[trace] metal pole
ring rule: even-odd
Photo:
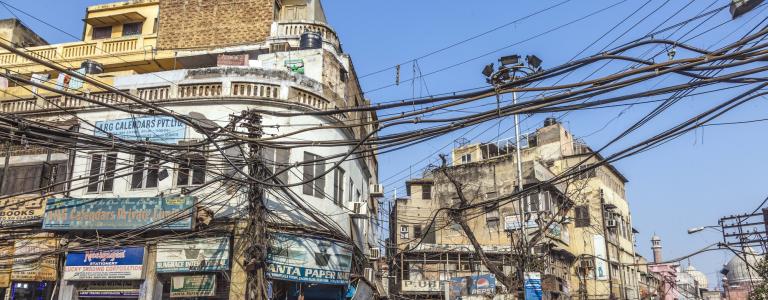
[[[520,278],[525,285],[524,281],[526,269],[526,261],[529,253],[525,222],[524,198],[521,195],[518,205],[520,216],[521,236],[521,240],[523,247],[522,255],[521,259]],[[524,187],[522,166],[521,149],[520,145],[521,143],[521,137],[519,119],[519,114],[515,113],[514,118],[516,147],[516,159],[519,191],[522,191]],[[513,105],[517,105],[517,92],[512,92],[513,101]]]
[[[613,283],[612,266],[609,246],[610,242],[607,228],[605,214],[606,216],[605,205],[605,201],[603,197],[602,189],[600,194],[601,200],[600,212],[602,217],[602,223],[603,235],[605,239],[605,244],[606,258],[608,266],[607,271],[609,279],[608,278],[609,286],[609,295],[610,299],[614,299],[613,288]]]

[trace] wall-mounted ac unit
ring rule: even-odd
[[[380,251],[381,252],[380,248],[372,247],[370,247],[369,250],[369,259],[374,260],[380,259],[381,255]]]
[[[384,197],[384,189],[383,185],[379,184],[371,184],[370,186],[369,193],[371,197]]]

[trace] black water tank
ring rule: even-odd
[[[544,127],[545,127],[557,124],[558,122],[556,118],[552,117],[549,117],[545,119],[544,123]]]
[[[103,72],[103,65],[95,61],[91,60],[87,60],[82,63],[81,64],[81,68],[85,68],[85,74],[99,74]]]
[[[302,34],[300,38],[300,49],[318,49],[322,48],[323,39],[320,33],[308,31]]]

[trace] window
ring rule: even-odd
[[[304,152],[304,162],[315,161],[311,164],[305,164],[303,168],[303,181],[307,182],[303,186],[303,194],[318,197],[323,197],[324,194],[325,180],[323,173],[325,173],[325,165],[322,157],[308,152]]]
[[[30,193],[39,188],[41,184],[40,180],[43,169],[42,163],[37,165],[23,166],[12,166],[8,168],[7,178],[4,178],[4,183],[2,187],[2,194],[7,195],[21,193]]]
[[[281,12],[282,16],[282,20],[286,21],[301,20],[306,20],[307,5],[288,5],[283,7]]]
[[[582,164],[576,168],[577,172],[576,179],[585,179],[592,178],[596,177],[596,168],[591,169],[587,172],[586,170],[593,167],[593,164]]]
[[[89,184],[87,188],[87,193],[109,192],[113,191],[115,170],[117,162],[117,153],[98,153],[91,156],[89,172]]]
[[[112,27],[111,26],[107,26],[105,27],[94,27],[92,30],[92,39],[96,40],[99,39],[104,39],[111,38],[112,31]]]
[[[268,168],[272,174],[277,174],[276,179],[283,183],[288,183],[291,165],[289,164],[290,154],[290,149],[262,148],[262,156],[267,163]]]
[[[354,189],[354,183],[350,177],[349,186],[349,190],[348,199],[350,202],[354,201],[353,195]]]
[[[534,193],[527,196],[527,199],[526,212],[537,212],[541,211],[541,207],[540,198],[538,193]]]
[[[133,174],[132,172],[131,189],[154,188],[158,187],[158,180],[160,160],[156,158],[149,158],[142,154],[136,154],[134,157]]]
[[[179,186],[186,186],[201,185],[205,183],[206,179],[206,161],[204,157],[195,156],[180,159],[184,162],[179,164],[176,185]]]
[[[345,172],[341,167],[334,169],[334,192],[333,196],[334,202],[337,206],[342,206],[343,202],[344,184],[344,176]]]
[[[468,163],[472,162],[472,157],[471,153],[469,154],[465,154],[461,156],[461,163]]]
[[[131,23],[123,24],[123,27],[122,36],[127,36],[140,35],[142,31],[143,22],[137,22],[135,23]]]
[[[432,185],[430,184],[425,184],[421,186],[422,192],[422,198],[423,200],[427,200],[432,199]]]
[[[409,239],[409,229],[407,225],[401,225],[400,228],[400,238],[403,239]]]
[[[421,238],[422,236],[422,229],[421,225],[414,225],[414,238],[417,239]]]
[[[153,28],[153,33],[157,33],[159,24],[159,19],[157,18],[154,19]]]
[[[584,205],[580,206],[576,206],[575,209],[575,226],[578,227],[586,227],[590,226],[590,221],[589,206],[587,205]]]
[[[363,202],[361,198],[361,194],[360,190],[356,190],[356,201],[357,203],[361,203]]]

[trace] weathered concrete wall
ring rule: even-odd
[[[4,42],[9,41],[18,46],[23,47],[28,47],[48,45],[48,42],[24,25],[17,19],[5,19],[0,21],[0,38],[2,38]]]

